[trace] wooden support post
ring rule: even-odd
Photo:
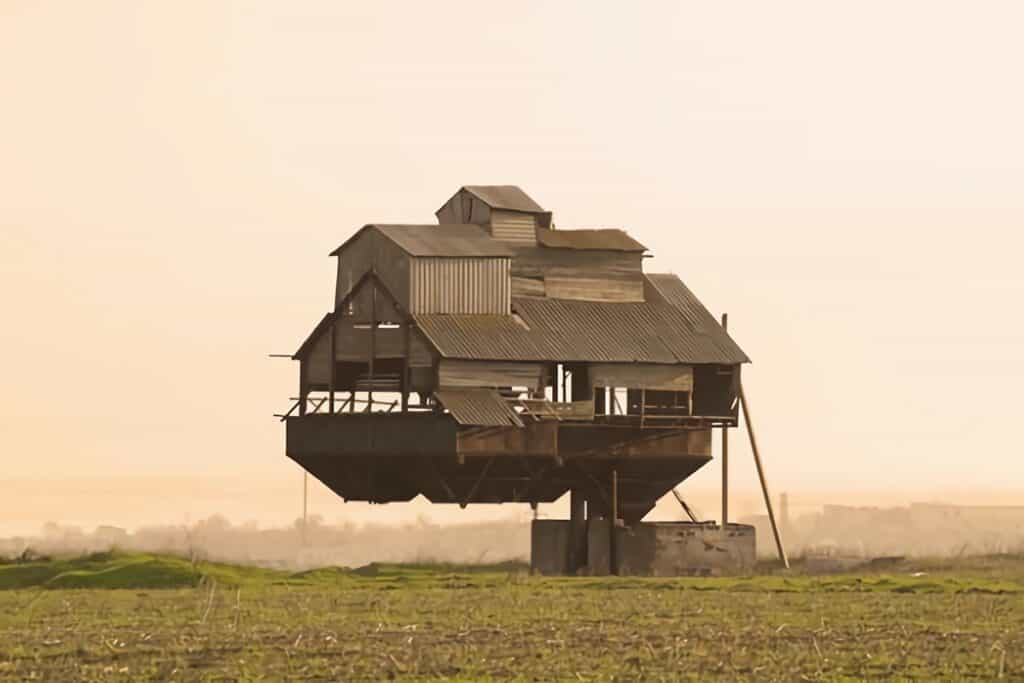
[[[337,309],[331,323],[330,356],[329,391],[329,412],[332,416],[335,411],[335,397],[337,365],[336,354],[336,335]]]
[[[645,416],[646,400],[646,388],[641,388],[641,396],[640,425],[641,431],[644,427]],[[627,413],[628,411],[628,404],[627,406]],[[628,403],[628,397],[627,399],[627,405]]]
[[[368,387],[368,398],[367,413],[373,413],[373,388],[375,371],[374,366],[376,347],[377,313],[376,309],[377,289],[376,280],[372,280],[371,301],[370,342],[369,344],[368,377],[369,382]]]
[[[400,392],[401,390],[401,412],[406,413],[408,410],[409,386],[411,337],[411,322],[406,320],[404,326],[404,350],[402,372]]]
[[[750,415],[748,403],[741,382],[739,388],[739,396],[747,431],[761,486],[768,515],[779,557],[782,561],[784,566],[788,569],[790,565],[783,544],[775,516],[767,484],[762,461],[760,456]]]
[[[574,487],[570,492],[570,534],[568,568],[570,574],[577,574],[587,563],[586,536],[587,531],[586,524],[586,502],[582,491]]]
[[[496,457],[492,456],[486,462],[482,468],[480,473],[469,491],[465,496],[463,500],[459,503],[460,507],[464,509],[472,500],[478,489],[485,479],[488,472]],[[536,511],[536,504],[535,500],[532,505]]]
[[[298,413],[300,417],[306,415],[309,389],[308,376],[308,361],[305,359],[300,359],[300,365],[299,398]]]
[[[721,517],[721,527],[724,532],[729,520],[728,509],[728,502],[729,468],[728,459],[729,455],[728,438],[728,425],[724,424],[721,427],[721,466],[722,470]],[[728,325],[728,313],[723,313],[721,319],[721,325],[723,330],[727,331]]]
[[[611,506],[609,524],[609,573],[612,575],[617,575],[619,570],[617,535],[618,503],[618,483],[617,470],[612,470],[611,493]]]

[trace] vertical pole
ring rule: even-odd
[[[568,570],[570,574],[575,574],[586,565],[586,544],[585,499],[582,491],[573,487],[570,491],[570,533]]]
[[[784,492],[780,494],[779,503],[780,529],[788,536],[790,525],[789,502],[788,493]]]
[[[767,484],[763,466],[759,453],[753,428],[748,405],[742,385],[739,384],[739,397],[750,442],[771,526],[779,557],[788,570],[790,565],[782,541],[779,529],[776,520]]]
[[[611,512],[609,522],[609,573],[617,576],[619,568],[617,540],[618,498],[618,483],[617,470],[612,470],[612,476],[611,499]]]
[[[308,537],[307,533],[308,525],[308,472],[304,470],[303,475],[303,511],[302,534],[302,542],[304,546],[308,544]]]
[[[728,425],[724,423],[721,427],[721,469],[722,467],[721,522],[722,529],[724,532],[729,521],[728,508],[729,463],[728,462],[729,453],[728,438]],[[721,325],[723,330],[727,331],[728,325],[728,313],[723,313],[721,317]]]

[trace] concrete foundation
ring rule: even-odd
[[[739,524],[728,524],[723,531],[721,525],[684,522],[641,522],[628,527],[616,527],[615,550],[618,574],[644,576],[694,576],[736,573],[752,569],[756,560],[755,527]],[[603,575],[611,573],[609,521],[604,519],[592,519],[586,521],[586,565],[572,572],[571,527],[569,520],[534,520],[531,533],[531,563],[533,570],[546,575],[584,574],[589,575]]]

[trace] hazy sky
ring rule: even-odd
[[[1021,261],[1024,221],[1023,7],[1019,2],[519,3],[160,2],[53,3],[0,0],[0,378],[0,444],[6,479],[165,475],[290,478],[297,470],[284,456],[282,425],[272,418],[296,391],[297,367],[266,354],[292,352],[332,302],[333,264],[326,254],[367,221],[430,222],[433,211],[462,184],[517,183],[551,211],[560,227],[623,226],[654,251],[647,270],[677,272],[716,315],[728,310],[731,332],[755,362],[743,374],[774,489],[1012,489],[1024,482],[1017,386],[1024,380]],[[752,482],[746,448],[737,447],[736,466],[743,487]],[[713,486],[718,470],[710,465],[694,485]]]

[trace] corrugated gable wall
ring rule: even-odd
[[[410,299],[411,313],[492,314],[504,315],[510,312],[511,285],[510,278],[510,260],[506,258],[455,258],[432,257],[412,259],[410,271],[411,286]]]

